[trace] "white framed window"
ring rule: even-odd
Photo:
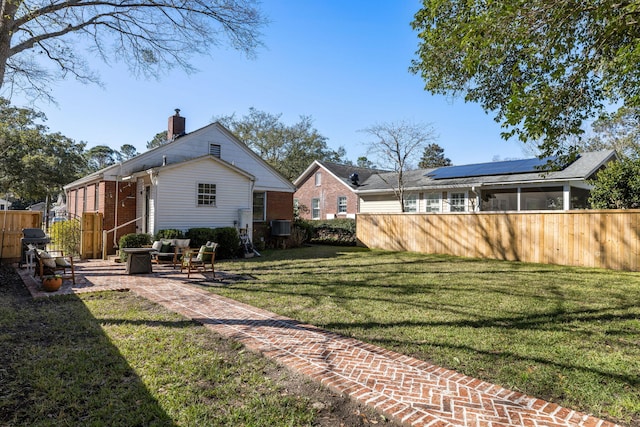
[[[321,184],[322,176],[321,172],[316,172],[315,177],[315,186],[320,186]]]
[[[410,194],[404,197],[404,212],[417,212],[417,195],[415,194]]]
[[[216,184],[206,183],[197,183],[197,206],[216,206]]]
[[[218,158],[222,157],[221,156],[221,146],[218,144],[210,144],[209,150],[209,154]]]
[[[438,193],[428,193],[425,197],[425,205],[426,203],[425,210],[427,212],[441,212],[441,195]]]
[[[320,200],[317,198],[315,198],[311,200],[312,210],[312,219],[320,219]]]
[[[347,197],[345,196],[339,196],[337,202],[337,212],[340,213],[347,213]]]
[[[258,222],[266,220],[266,192],[253,192],[253,220]]]
[[[450,208],[450,212],[466,212],[466,194],[463,192],[458,192],[456,193],[451,193],[449,198]]]

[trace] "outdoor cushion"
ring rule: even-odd
[[[154,241],[152,245],[152,249],[154,249],[156,251],[160,251],[160,250],[162,246],[162,242],[160,241]]]
[[[42,261],[45,266],[51,268],[55,268],[56,266],[56,260],[52,258],[52,256],[47,252],[43,250],[38,250],[38,257],[43,260]]]
[[[175,245],[176,247],[185,248],[189,247],[190,241],[190,239],[175,239]]]
[[[213,253],[215,252],[215,247],[213,246],[202,245],[198,253],[196,260],[198,261],[207,262],[211,261]]]
[[[71,265],[65,258],[61,257],[56,257],[55,260],[55,265],[62,267],[71,267]]]
[[[163,240],[162,245],[160,251],[160,253],[173,253],[173,248],[171,244],[171,242],[164,242]]]

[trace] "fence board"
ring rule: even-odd
[[[611,210],[601,211],[583,210],[585,211],[545,212],[430,214],[357,214],[357,239],[367,247],[391,250],[403,250],[428,253],[542,263],[606,268],[618,270],[640,271],[640,210]]]
[[[42,213],[37,211],[8,210],[10,211],[0,211],[0,226],[2,230],[0,237],[0,261],[4,263],[11,263],[19,261],[22,253],[21,250],[22,229],[27,228],[40,228],[42,220]]]
[[[81,257],[84,259],[96,259],[102,257],[102,245],[103,217],[102,213],[96,212],[84,212],[82,218],[81,251]]]

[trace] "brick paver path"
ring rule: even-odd
[[[241,342],[249,349],[259,352],[283,365],[307,375],[338,392],[346,394],[407,426],[443,427],[448,426],[498,427],[570,427],[613,427],[615,424],[448,370],[419,360],[358,341],[214,294],[189,283],[186,277],[167,267],[162,268],[154,267],[159,272],[149,275],[126,276],[123,267],[109,267],[107,272],[104,264],[94,262],[81,264],[79,270],[82,276],[78,289],[92,289],[127,288],[142,296],[199,322],[222,335]]]

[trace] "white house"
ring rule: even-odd
[[[580,154],[577,159],[560,170],[544,170],[546,160],[529,159],[444,167],[433,169],[422,169],[405,172],[405,212],[434,212],[504,211],[587,209],[591,185],[587,182],[609,162],[616,158],[615,151],[610,151],[587,152]],[[391,172],[371,175],[357,186],[360,213],[392,213],[402,211],[393,190],[397,175]]]
[[[169,142],[126,161],[108,167],[73,182],[65,186],[67,210],[71,216],[78,216],[85,212],[102,212],[104,216],[103,229],[110,230],[131,222],[113,234],[115,242],[120,235],[134,232],[154,234],[163,229],[175,229],[231,227],[245,228],[256,238],[265,238],[268,224],[270,220],[292,220],[294,186],[223,126],[219,123],[212,123],[190,133],[185,133],[185,119],[177,113],[169,118],[168,136]]]

